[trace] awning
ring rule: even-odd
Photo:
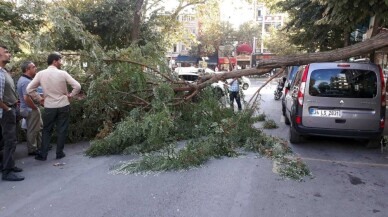
[[[177,63],[198,63],[198,62],[200,58],[195,56],[190,56],[178,55],[178,56],[175,61]]]

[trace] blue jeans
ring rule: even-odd
[[[56,124],[57,138],[57,142],[56,155],[63,153],[64,146],[66,142],[68,127],[69,123],[70,105],[64,107],[58,108],[44,108],[43,117],[43,127],[42,144],[41,151],[40,155],[43,157],[47,157],[48,149],[50,142],[54,125]]]
[[[16,112],[15,108],[17,107],[12,107],[12,111],[7,111],[3,110],[3,114],[1,119],[0,117],[0,123],[2,130],[2,141],[4,145],[3,148],[3,167],[3,171],[10,171],[15,165],[14,157],[14,153],[16,148],[17,139],[16,134]]]

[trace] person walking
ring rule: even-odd
[[[234,78],[229,84],[230,85],[229,88],[230,106],[232,109],[233,111],[234,109],[234,101],[235,99],[238,106],[238,110],[241,111],[242,109],[240,97],[240,92],[239,94],[240,89],[239,84],[240,83],[238,78]]]
[[[16,147],[17,140],[16,133],[16,109],[18,100],[14,82],[11,76],[4,67],[9,63],[11,58],[11,54],[6,46],[0,45],[0,123],[2,130],[2,139],[4,144],[3,151],[2,180],[11,181],[21,181],[25,178],[15,173],[22,172],[22,169],[15,166],[14,154]]]
[[[70,105],[70,99],[80,92],[81,86],[74,78],[65,71],[61,70],[62,62],[61,63],[62,56],[58,53],[52,53],[47,57],[48,68],[37,73],[37,74],[27,87],[27,93],[34,98],[32,99],[39,100],[38,94],[35,90],[40,85],[43,90],[43,97],[40,103],[44,105],[43,122],[43,126],[42,145],[39,154],[35,156],[35,160],[46,161],[49,147],[54,124],[56,124],[56,130],[58,135],[56,151],[56,159],[60,159],[66,156],[63,151],[66,140],[69,123]],[[68,84],[73,88],[70,94],[68,91],[67,84]]]
[[[30,61],[25,61],[27,62],[22,63],[21,67],[23,74],[19,79],[17,83],[17,90],[19,95],[20,105],[20,115],[26,120],[27,130],[27,147],[29,156],[36,155],[38,154],[38,150],[40,149],[42,140],[42,134],[41,132],[43,124],[42,122],[41,113],[37,103],[35,103],[27,93],[26,89],[28,85],[36,75],[36,67],[34,63]],[[42,99],[38,93],[39,97],[37,102],[40,102]]]

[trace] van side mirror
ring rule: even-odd
[[[297,97],[297,94],[299,90],[299,87],[295,86],[294,87],[292,90],[292,97]]]

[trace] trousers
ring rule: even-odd
[[[64,146],[66,142],[68,128],[69,124],[70,110],[70,105],[59,108],[44,108],[43,119],[43,131],[42,142],[41,153],[40,153],[42,157],[47,157],[48,150],[54,126],[56,124],[57,140],[56,155],[63,153]]]
[[[14,157],[14,153],[16,149],[17,138],[16,133],[16,111],[14,107],[11,111],[7,111],[3,110],[3,114],[1,120],[0,118],[0,123],[2,130],[2,141],[4,145],[3,146],[3,166],[2,170],[5,171],[10,171],[15,165]]]
[[[234,101],[235,99],[238,106],[238,110],[241,111],[242,109],[241,101],[239,92],[237,91],[232,91],[229,93],[230,99],[230,105],[233,110],[234,110]]]
[[[43,124],[41,116],[41,113],[39,109],[29,111],[26,109],[21,109],[20,112],[21,116],[25,118],[26,119],[27,127],[27,143],[28,153],[31,153],[41,148],[42,138],[42,128]]]

